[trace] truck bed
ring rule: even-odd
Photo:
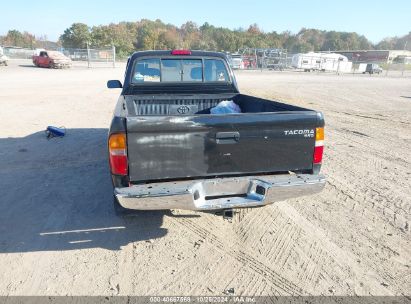
[[[249,113],[272,113],[288,111],[311,111],[311,110],[291,105],[242,94],[226,94],[214,95],[200,95],[192,96],[188,95],[174,96],[149,96],[145,95],[137,96],[126,96],[126,100],[129,116],[160,115],[175,115],[210,114],[210,109],[215,106],[220,102],[224,100],[233,100],[241,109],[242,114]],[[191,112],[182,114],[172,110],[174,107],[185,105],[195,110]]]
[[[128,113],[126,118],[129,167],[129,175],[131,183],[144,183],[162,180],[170,180],[247,175],[282,173],[290,171],[306,173],[313,169],[313,153],[315,142],[314,130],[324,122],[317,112],[291,105],[241,94],[213,94],[211,95],[183,95],[179,96],[157,95],[152,96],[142,95],[125,95],[125,103]],[[241,113],[218,115],[211,115],[209,110],[223,100],[233,100],[241,109]]]

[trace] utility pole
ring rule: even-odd
[[[112,47],[113,61],[113,68],[115,68],[116,56],[116,49],[113,43]]]
[[[361,56],[357,53],[356,52],[353,56],[355,57],[355,64],[353,61],[353,76],[355,73],[355,68],[358,63],[358,58]],[[359,67],[356,68],[359,69]]]
[[[402,78],[404,76],[405,64],[405,55],[404,57],[404,61],[402,67]],[[409,41],[405,41],[404,46],[404,51],[406,51],[407,42]]]
[[[90,53],[89,42],[87,42],[87,56],[88,64],[88,68],[90,68]]]

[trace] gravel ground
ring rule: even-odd
[[[410,295],[411,285],[410,207],[411,189],[411,78],[356,75],[340,75],[315,73],[240,71],[237,76],[242,92],[320,110],[326,115],[326,147],[322,172],[327,176],[327,187],[318,195],[285,201],[237,216],[231,223],[215,215],[183,211],[153,212],[126,218],[116,218],[112,209],[112,191],[107,162],[106,147],[107,130],[119,91],[105,89],[106,79],[122,79],[125,67],[88,69],[79,66],[68,70],[51,70],[32,67],[29,61],[11,61],[10,66],[0,68],[0,295],[222,295],[231,289],[237,295]],[[44,131],[47,125],[67,127],[67,137],[47,141]]]

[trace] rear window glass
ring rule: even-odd
[[[221,82],[225,82],[229,81],[228,73],[223,61],[219,60],[211,59],[205,59],[204,62],[204,73],[205,81],[210,82],[217,81]]]
[[[183,75],[182,81],[198,81],[202,82],[203,81],[202,72],[202,60],[200,59],[194,59],[192,60],[182,60],[182,73],[183,71],[182,77]]]
[[[134,71],[133,79],[132,83],[147,82],[160,82],[160,59],[142,59],[144,60],[139,60],[136,64]]]
[[[132,83],[163,82],[229,82],[230,80],[228,72],[223,61],[219,59],[195,59],[167,58],[163,59],[157,58],[150,58],[148,59],[141,59],[136,61],[132,79]]]

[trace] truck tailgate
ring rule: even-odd
[[[163,116],[136,116],[127,118],[127,138],[130,180],[134,182],[172,179],[252,174],[305,170],[310,170],[313,166],[313,154],[315,143],[315,129],[318,125],[318,117],[316,111],[295,111],[293,112],[265,113],[255,113],[223,115]]]

